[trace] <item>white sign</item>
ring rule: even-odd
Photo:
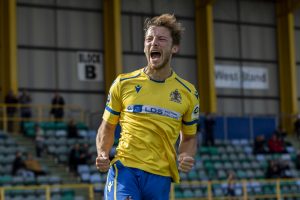
[[[215,81],[216,87],[221,88],[235,88],[254,89],[267,89],[269,88],[269,84],[268,71],[266,68],[258,67],[241,67],[235,66],[221,65],[217,65],[215,68]]]
[[[102,53],[94,52],[78,52],[77,55],[78,60],[77,64],[78,68],[78,77],[80,81],[103,81],[103,58]]]

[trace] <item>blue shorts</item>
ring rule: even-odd
[[[104,199],[107,200],[168,200],[170,191],[171,183],[171,177],[168,177],[152,174],[136,168],[125,167],[119,160],[110,167],[107,177],[107,180],[104,193]]]

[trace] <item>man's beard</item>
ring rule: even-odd
[[[167,66],[170,61],[171,57],[171,55],[170,57],[171,53],[167,53],[165,58],[167,59],[164,59],[162,63],[157,65],[153,65],[150,61],[149,63],[149,67],[156,69],[162,69],[166,66]],[[150,54],[150,58],[151,60],[151,56]]]

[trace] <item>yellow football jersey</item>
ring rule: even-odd
[[[175,145],[181,130],[184,134],[191,135],[196,134],[196,128],[199,115],[199,108],[198,93],[193,85],[179,77],[173,71],[171,76],[164,81],[153,81],[148,75],[144,73],[144,69],[140,69],[131,73],[119,75],[112,85],[109,94],[104,114],[103,119],[112,124],[120,123],[122,130],[115,158],[112,163],[119,159],[124,166],[137,168],[155,174],[172,177],[174,182],[179,182]]]

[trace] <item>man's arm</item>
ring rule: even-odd
[[[179,153],[178,158],[179,165],[178,166],[179,170],[186,172],[190,171],[194,165],[195,162],[194,157],[196,153],[197,149],[197,139],[196,135],[186,135],[182,133],[180,135],[180,142],[178,150]]]
[[[104,172],[108,171],[108,170],[110,166],[109,153],[114,143],[114,134],[116,126],[116,125],[111,124],[104,120],[103,120],[98,130],[96,141],[97,153],[98,155],[96,159],[96,166],[99,171]]]

